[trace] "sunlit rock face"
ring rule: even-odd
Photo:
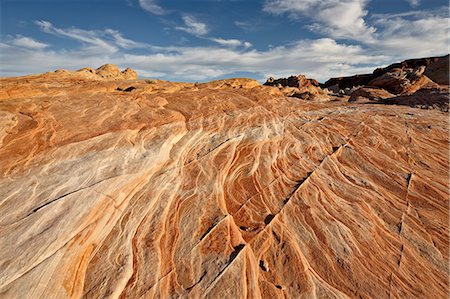
[[[204,84],[172,83],[155,80],[112,81],[84,74],[90,70],[75,73],[61,72],[18,78],[0,79],[0,298],[378,298],[448,298],[449,217],[449,121],[448,114],[438,110],[424,110],[401,106],[339,101],[313,102],[283,96],[277,88],[261,86],[254,81],[241,79]]]

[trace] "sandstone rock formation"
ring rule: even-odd
[[[0,293],[1,298],[405,298],[448,298],[449,260],[449,113],[401,106],[362,104],[339,101],[311,102],[285,96],[276,88],[259,85],[250,80],[232,79],[203,84],[173,83],[157,80],[122,80],[108,74],[118,72],[109,66],[100,71],[62,72],[0,80]]]
[[[195,84],[198,86],[210,88],[224,89],[225,88],[252,88],[257,87],[261,85],[258,81],[252,79],[244,78],[233,78],[231,79],[217,80],[206,83]]]
[[[122,73],[117,66],[113,64],[105,64],[95,70],[91,68],[85,68],[81,69],[76,72],[78,74],[82,74],[86,75],[90,78],[95,79],[99,77],[104,79],[111,80],[134,80],[138,78],[137,73],[130,68],[126,68]]]

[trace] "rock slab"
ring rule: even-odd
[[[103,79],[65,72],[42,75],[0,79],[0,298],[447,298],[449,265],[449,119],[447,113],[401,106],[364,104],[333,101],[322,103],[287,97],[272,87],[261,86],[252,80],[236,79],[202,84],[176,83],[154,80]],[[103,69],[102,76],[113,73]]]

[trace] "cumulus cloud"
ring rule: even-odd
[[[371,41],[375,28],[367,25],[364,19],[369,12],[364,8],[368,0],[304,0],[300,1],[296,0],[267,0],[264,5],[263,10],[268,13],[275,15],[282,15],[286,14],[293,19],[302,18],[310,18],[314,22],[308,27],[312,30],[332,36],[334,38],[345,38],[349,39]]]
[[[139,0],[139,5],[145,10],[153,14],[159,15],[163,15],[167,13],[167,11],[163,9],[160,5],[158,5],[156,0]]]
[[[304,73],[322,80],[327,80],[329,75],[342,75],[351,72],[359,72],[372,70],[374,65],[379,66],[387,61],[389,57],[381,56],[368,56],[361,47],[341,44],[331,39],[304,40],[289,46],[282,46],[263,51],[249,50],[241,51],[230,48],[206,47],[184,47],[161,49],[156,53],[141,55],[126,55],[122,58],[127,64],[138,69],[147,69],[156,72],[163,73],[168,76],[186,80],[205,80],[220,77],[239,72],[247,72],[254,73],[256,78],[261,80],[269,76],[286,76],[298,73]],[[369,60],[371,65],[366,65]]]
[[[209,30],[206,24],[201,22],[197,20],[192,16],[188,15],[186,15],[182,17],[185,26],[179,26],[175,27],[176,30],[180,30],[196,36],[202,36],[208,33],[210,31]]]
[[[450,28],[447,15],[443,12],[439,14],[424,12],[412,12],[407,14],[381,15],[377,15],[373,22],[379,29],[376,37],[378,42],[371,47],[379,52],[390,53],[399,53],[403,56],[408,57],[422,57],[434,55],[446,54],[448,51],[449,38],[447,34]]]
[[[414,11],[391,14],[376,14],[369,16],[366,7],[370,0],[266,0],[262,10],[273,15],[288,15],[291,19],[303,18],[310,19],[312,23],[307,26],[307,28],[326,37],[339,40],[341,39],[350,40],[362,45],[372,54],[390,55],[392,60],[445,54],[448,50],[448,35],[449,28],[447,9],[442,9],[438,11]],[[419,5],[419,0],[406,0],[413,6]]]

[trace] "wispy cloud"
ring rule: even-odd
[[[75,40],[82,43],[88,51],[96,53],[114,53],[118,51],[117,47],[110,43],[100,37],[98,32],[90,30],[86,30],[75,28],[71,28],[65,29],[57,28],[51,23],[44,20],[40,20],[35,22],[40,28],[44,32],[54,35],[71,39]]]
[[[129,39],[120,32],[112,29],[96,30],[88,30],[80,28],[60,28],[47,21],[35,22],[43,32],[62,38],[66,38],[78,42],[78,46],[67,49],[59,49],[40,41],[20,36],[11,37],[0,44],[1,60],[0,73],[7,76],[42,72],[61,68],[76,69],[86,66],[96,67],[106,63],[114,63],[121,67],[133,67],[142,76],[156,76],[163,79],[199,81],[221,77],[243,72],[252,73],[254,77],[261,80],[269,76],[285,76],[302,73],[323,81],[333,76],[339,76],[372,71],[376,67],[383,66],[402,59],[446,54],[448,50],[448,21],[445,12],[408,12],[400,14],[380,14],[369,16],[370,25],[365,28],[377,28],[371,34],[372,40],[357,41],[349,38],[344,41],[325,33],[323,38],[293,41],[288,44],[257,50],[251,47],[250,43],[239,39],[227,39],[208,36],[208,26],[190,16],[184,16],[185,27],[180,29],[210,42],[210,46],[156,46]],[[138,55],[129,50],[134,48],[141,48]],[[328,26],[329,22],[322,22],[321,26]]]
[[[182,18],[184,23],[184,26],[179,26],[175,27],[176,30],[180,30],[196,36],[202,36],[208,33],[210,31],[209,30],[206,24],[199,21],[195,18],[192,16],[188,15],[184,15]]]
[[[301,72],[323,80],[328,79],[329,75],[343,75],[353,71],[359,72],[372,70],[374,66],[379,66],[390,59],[385,56],[371,56],[365,53],[364,49],[358,46],[339,44],[331,39],[321,39],[317,40],[305,40],[289,46],[281,46],[264,51],[248,50],[244,51],[231,48],[205,47],[171,47],[166,49],[160,48],[158,52],[144,55],[124,55],[123,60],[126,65],[137,68],[165,74],[165,76],[184,80],[204,80],[223,76],[239,72],[247,72],[254,73],[256,78],[261,79],[271,76],[287,76]],[[370,60],[370,66],[365,64]]]
[[[119,31],[110,29],[106,29],[105,31],[104,29],[104,34],[112,37],[116,45],[124,49],[143,48],[148,47],[148,44],[138,42],[128,39],[124,38],[122,34]]]
[[[412,7],[416,7],[420,5],[420,0],[404,0],[407,1]]]
[[[235,21],[234,24],[236,26],[247,32],[254,32],[259,30],[262,24],[261,25],[261,20],[257,19],[250,21]]]
[[[178,30],[183,31],[190,34],[203,39],[208,40],[225,47],[229,47],[233,48],[240,47],[248,48],[252,46],[251,42],[234,39],[227,39],[215,37],[211,37],[207,35],[210,31],[207,24],[199,21],[194,17],[190,15],[183,15],[182,19],[184,23],[184,26],[176,26],[175,29]]]
[[[33,50],[40,50],[45,48],[49,46],[48,44],[41,42],[38,41],[32,38],[19,35],[16,35],[12,40],[11,38],[10,43],[16,46],[25,48]]]
[[[70,39],[80,42],[83,45],[85,52],[101,54],[110,53],[115,53],[119,51],[119,48],[127,49],[140,48],[144,48],[148,46],[147,44],[137,42],[124,38],[120,32],[111,29],[99,30],[86,30],[72,27],[70,28],[57,28],[50,22],[44,20],[40,20],[35,22],[43,32],[53,35]]]
[[[163,15],[167,13],[167,11],[162,8],[157,2],[157,0],[139,0],[139,5],[145,10],[153,14],[159,15]]]
[[[248,48],[252,46],[252,45],[250,42],[238,40],[239,39],[230,39],[214,38],[210,38],[210,40],[220,45],[230,47],[237,47],[242,46],[246,48]]]
[[[159,47],[147,45],[143,54],[133,54],[128,52],[126,47],[141,43],[126,38],[119,32],[109,29],[102,31],[94,31],[77,28],[63,29],[56,27],[49,22],[37,22],[44,32],[79,42],[79,46],[69,49],[62,49],[58,50],[43,48],[38,51],[32,51],[25,47],[16,45],[11,41],[1,45],[2,58],[0,70],[3,75],[15,75],[42,72],[60,68],[77,69],[86,66],[96,67],[105,63],[114,63],[121,67],[131,67],[135,69],[143,76],[157,76],[164,79],[181,80],[206,80],[242,72],[253,73],[256,78],[261,80],[269,76],[285,76],[301,72],[323,80],[327,79],[331,75],[342,75],[352,72],[368,71],[373,65],[377,66],[387,61],[389,57],[367,53],[363,47],[339,43],[332,39],[305,40],[294,43],[290,45],[271,48],[264,51],[258,51],[249,47],[249,43],[235,39],[205,38],[214,42],[216,46],[190,47]],[[104,52],[100,55],[97,51],[86,51],[92,44],[103,46],[112,47],[116,50]],[[369,60],[371,65],[365,65]]]

